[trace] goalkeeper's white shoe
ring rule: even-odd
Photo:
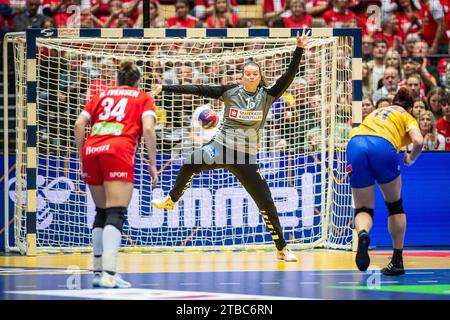
[[[171,198],[170,195],[167,195],[167,196],[163,198],[157,199],[152,200],[151,203],[152,205],[159,209],[162,209],[173,210],[175,203]]]
[[[122,279],[120,275],[117,272],[115,275],[111,275],[105,272],[102,276],[99,283],[99,286],[103,288],[130,288],[132,284]]]
[[[95,287],[100,287],[100,281],[102,276],[101,273],[94,273],[93,279],[92,282],[92,286]]]
[[[278,250],[277,254],[277,258],[286,262],[297,262],[298,260],[296,256],[286,247],[285,246],[282,250]]]

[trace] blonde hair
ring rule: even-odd
[[[420,122],[424,116],[429,115],[431,120],[431,125],[430,132],[427,133],[431,133],[434,137],[437,137],[437,135],[436,120],[431,110],[421,110],[418,117],[419,127],[420,129]]]

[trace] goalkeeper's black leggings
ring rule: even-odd
[[[228,170],[235,175],[255,202],[261,213],[278,250],[283,249],[286,245],[278,215],[269,187],[261,172],[254,156],[240,153],[225,148],[216,142],[212,142],[195,151],[186,160],[181,168],[176,180],[175,184],[169,194],[174,201],[178,201],[188,187],[193,177],[202,171],[211,170],[222,168]]]

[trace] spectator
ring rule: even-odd
[[[167,27],[172,28],[170,27],[181,28],[195,28],[195,23],[199,20],[189,14],[189,0],[176,0],[175,5],[175,9],[176,15],[175,17],[171,17],[167,19]]]
[[[404,49],[402,53],[402,56],[406,57],[411,56],[413,56],[414,48],[415,44],[421,40],[420,36],[414,33],[412,33],[407,35],[405,40],[404,43]]]
[[[362,87],[363,95],[371,97],[374,91],[373,92],[372,78],[371,73],[372,71],[367,62],[363,62],[362,67]]]
[[[362,57],[363,61],[369,61],[373,59],[373,55],[374,39],[369,35],[364,35],[362,38]]]
[[[116,67],[114,61],[110,59],[104,58],[98,63],[97,70],[98,74],[97,78],[91,81],[88,88],[86,96],[88,101],[95,95],[112,87],[116,86],[115,80],[115,75]]]
[[[288,17],[283,18],[284,23],[286,28],[310,28],[313,20],[313,15],[305,14],[306,10],[305,0],[291,0],[290,4],[292,15]]]
[[[376,32],[373,37],[373,39],[377,39],[381,38],[386,40],[388,49],[392,49],[397,51],[401,51],[401,43],[405,36],[402,36],[402,32],[398,25],[398,21],[397,17],[393,14],[388,14],[382,19],[381,24],[381,31]]]
[[[418,120],[420,130],[423,137],[424,137],[423,150],[430,151],[445,151],[445,137],[441,134],[437,132],[436,127],[436,122],[434,116],[430,110],[425,110],[420,112]]]
[[[267,25],[268,25],[271,20],[278,16],[284,17],[288,17],[291,13],[289,9],[289,0],[264,0],[263,7],[264,19]]]
[[[412,57],[418,57],[422,58],[422,67],[424,70],[427,76],[433,83],[433,85],[437,85],[438,82],[440,78],[438,68],[430,63],[429,62],[427,57],[430,55],[429,47],[426,41],[422,40],[417,42],[414,45]]]
[[[426,67],[423,63],[423,59],[420,57],[402,57],[402,68],[403,74],[406,79],[411,75],[416,74],[420,77],[421,82],[420,84],[420,88],[422,91],[422,95],[426,95],[426,93],[434,87],[434,83],[431,81],[429,72],[427,71]],[[404,85],[403,81],[400,86]]]
[[[160,6],[157,0],[152,0],[149,5],[150,11],[150,28],[164,28],[166,24],[165,18],[160,15]],[[143,14],[141,13],[138,18],[136,25],[139,27],[143,27]]]
[[[400,79],[402,79],[402,75],[401,58],[400,53],[394,50],[388,50],[386,54],[385,61],[385,67],[393,67],[397,69],[399,76]]]
[[[0,44],[3,40],[4,34],[8,33],[13,31],[13,23],[16,12],[15,8],[10,5],[9,1],[3,1],[5,2],[0,1]]]
[[[433,115],[435,119],[439,119],[443,116],[442,107],[442,103],[445,99],[446,95],[444,89],[440,87],[434,87],[428,94],[426,99],[428,105],[433,113]]]
[[[415,100],[418,99],[422,99],[424,96],[423,92],[421,89],[421,79],[420,75],[416,74],[411,74],[406,80],[406,87],[410,92],[411,97]]]
[[[41,26],[41,28],[46,29],[58,28],[57,24],[56,23],[53,19],[49,17],[45,17],[45,18]]]
[[[69,12],[70,13],[75,13],[68,9],[72,6],[81,6],[81,0],[43,0],[42,9],[43,7],[43,14],[52,18],[55,22],[58,27],[63,28],[68,26],[68,20],[70,16]],[[77,27],[76,25],[72,27]]]
[[[377,104],[378,100],[389,95],[390,94],[394,94],[398,91],[399,87],[400,80],[398,72],[396,68],[392,67],[387,67],[384,73],[383,82],[383,87],[382,87],[373,93],[372,97],[373,101]]]
[[[439,118],[436,123],[437,131],[445,137],[445,149],[446,151],[450,151],[450,96],[449,94],[445,94],[442,99],[442,109],[443,117]]]
[[[387,51],[387,44],[386,40],[382,39],[378,39],[374,41],[374,45],[373,54],[374,60],[369,62],[369,66],[372,70],[372,86],[373,84],[372,90],[375,91],[378,89],[378,84],[379,80],[383,78],[384,74],[385,66],[385,58]]]
[[[207,18],[206,22],[209,28],[232,28],[236,27],[237,23],[239,20],[239,16],[236,14],[234,14],[229,0],[214,0],[214,9],[212,15]]]
[[[317,16],[321,16],[329,7],[331,3],[331,0],[306,0],[306,13],[311,15],[315,17]]]
[[[362,103],[362,117],[363,121],[374,109],[375,111],[375,106],[372,100],[369,96],[363,96]]]
[[[194,0],[194,9],[192,10],[192,14],[198,19],[203,20],[207,18],[209,16],[213,14],[214,8],[214,0]],[[236,0],[230,0],[230,3],[232,10],[233,13],[238,14],[238,1]],[[250,0],[250,3],[254,1]]]
[[[426,0],[424,1],[420,1],[421,10],[420,11],[420,19],[422,24],[423,32],[422,37],[428,44],[430,48],[429,53],[431,54],[435,54],[439,52],[446,53],[447,48],[439,50],[440,45],[446,46],[448,42],[448,39],[445,33],[445,24],[444,13],[443,8],[439,0]]]
[[[328,27],[337,28],[341,28],[345,22],[353,22],[357,20],[356,14],[349,10],[350,4],[350,0],[333,0],[333,8],[328,10],[323,13],[323,18],[325,23]]]
[[[244,18],[240,18],[242,19],[239,19],[236,25],[236,28],[252,28],[253,26],[253,24],[251,20]]]
[[[419,122],[419,117],[421,112],[424,111],[429,110],[429,108],[427,104],[425,99],[417,99],[419,100],[415,100],[414,103],[411,113]]]
[[[118,22],[125,23],[122,21],[127,21],[132,26],[136,25],[140,15],[139,8],[138,9],[139,3],[143,0],[132,0],[130,1],[123,1],[122,4],[123,20]]]
[[[422,27],[421,23],[419,19],[420,15],[420,5],[417,3],[413,4],[412,0],[395,0],[399,7],[395,13],[399,22],[399,26],[402,31],[402,34],[406,36],[407,34],[414,33],[420,35],[422,32]]]
[[[386,97],[379,99],[376,105],[375,109],[377,109],[387,107],[391,105],[392,104],[392,100],[393,99]]]
[[[14,28],[15,32],[24,31],[29,28],[40,28],[40,27],[45,19],[43,15],[38,13],[38,10],[41,4],[41,0],[28,0],[26,4],[26,11],[23,13],[16,16],[14,20]]]

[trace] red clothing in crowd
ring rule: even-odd
[[[304,14],[302,18],[299,20],[295,20],[293,16],[291,14],[291,16],[287,18],[283,18],[284,23],[286,28],[306,28],[311,27],[312,22],[314,18],[313,17],[313,16],[308,14]]]
[[[226,26],[224,20],[222,19],[217,19],[216,22],[213,16],[209,16],[206,20],[206,22],[209,28],[225,28],[230,27],[230,26]],[[237,23],[239,20],[240,19],[238,15],[232,15],[230,23],[232,28],[236,27]]]
[[[445,149],[446,151],[450,151],[450,122],[445,121],[445,117],[443,117],[436,121],[436,127],[437,131],[445,137]]]
[[[394,45],[396,40],[397,42],[401,44],[403,38],[401,34],[402,34],[401,32],[397,32],[397,34],[392,35],[392,36],[384,34],[380,31],[381,32],[377,32],[373,37],[374,41],[376,39],[381,39],[379,38],[386,40],[388,45],[388,49],[391,49]]]
[[[425,3],[420,1],[421,8],[419,16],[420,22],[421,20],[423,30],[422,37],[428,44],[430,46],[432,45],[436,34],[437,28],[437,24],[432,14],[431,7],[431,3],[429,2]],[[446,34],[444,34],[440,41],[441,44],[449,42]],[[440,3],[435,3],[435,5],[440,6]],[[444,16],[440,17],[444,19]]]
[[[188,15],[185,20],[183,20],[177,17],[171,17],[167,19],[167,27],[186,28],[194,28],[195,24],[198,20],[198,19],[190,15]]]
[[[325,22],[328,27],[337,28],[338,28],[342,27],[345,22],[356,21],[357,21],[357,17],[356,14],[349,10],[347,10],[343,13],[338,12],[334,9],[331,9],[324,12],[323,16],[322,16]]]
[[[277,9],[281,11],[284,11],[286,0],[264,0],[263,7],[263,12],[273,12]],[[278,7],[276,4],[277,1]]]

